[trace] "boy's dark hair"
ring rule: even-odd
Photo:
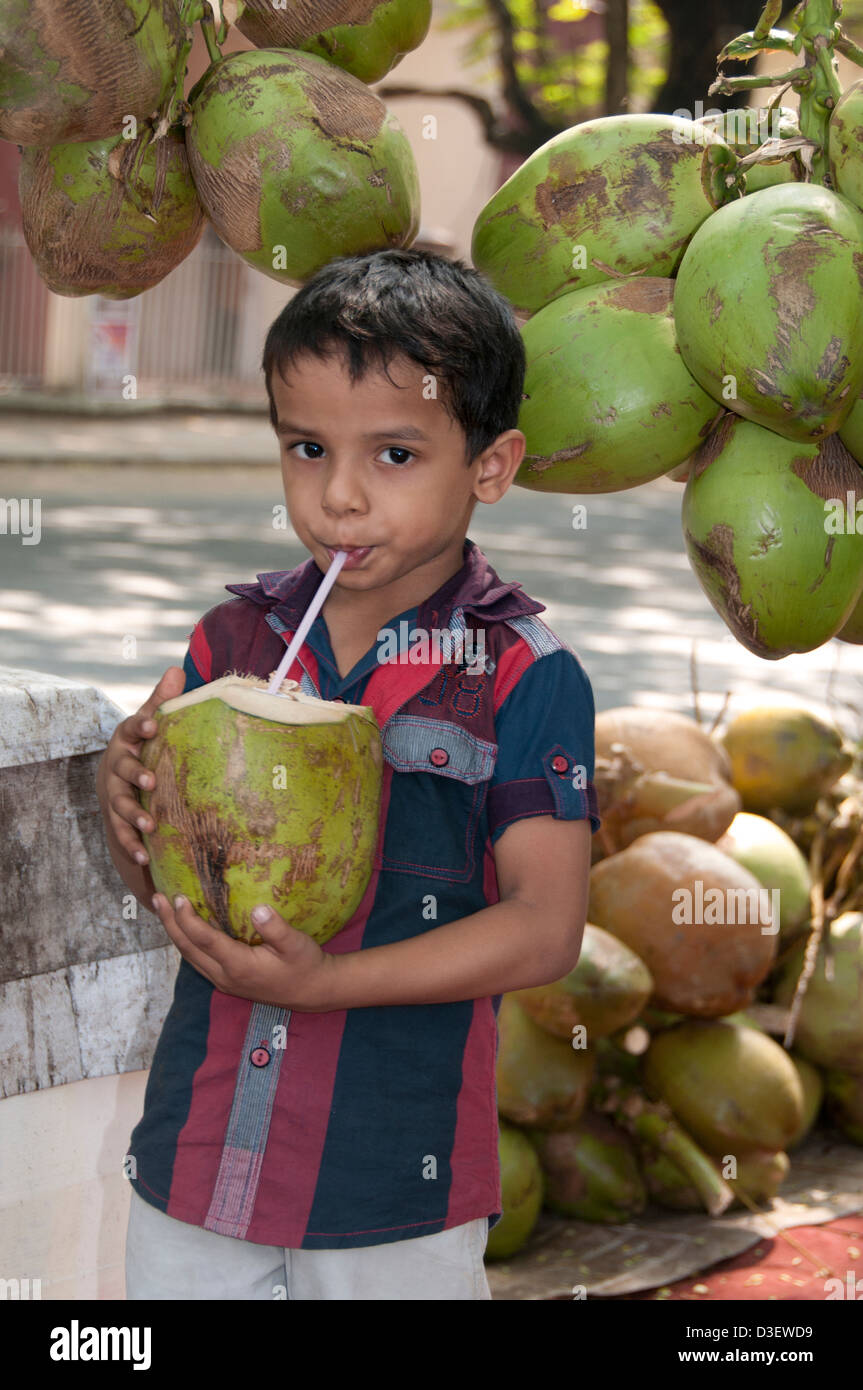
[[[271,382],[274,370],[284,374],[295,357],[308,352],[322,359],[337,351],[345,354],[352,383],[364,377],[371,366],[385,372],[392,357],[403,353],[437,378],[438,398],[465,433],[467,465],[505,430],[517,427],[525,373],[525,350],[512,307],[478,272],[461,261],[418,250],[390,249],[360,256],[335,258],[310,278],[284,308],[268,330],[262,359],[273,427],[278,423]]]

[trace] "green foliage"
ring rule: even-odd
[[[602,111],[608,46],[604,39],[588,43],[573,52],[561,52],[549,30],[549,18],[577,25],[590,15],[586,0],[505,0],[515,28],[514,44],[517,76],[541,115],[564,128]],[[652,98],[663,82],[667,68],[669,37],[666,21],[652,0],[630,0],[629,110],[650,110]],[[500,83],[500,72],[496,60],[500,46],[499,29],[487,0],[450,0],[450,13],[440,21],[443,29],[471,29],[461,54],[465,65],[488,64],[492,70],[478,80],[483,83]]]

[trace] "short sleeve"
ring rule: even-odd
[[[209,676],[200,669],[194,658],[197,654],[198,660],[205,669],[209,666],[209,652],[203,630],[203,622],[198,622],[189,636],[189,644],[183,662],[183,668],[185,675],[185,685],[182,693],[185,694],[209,682]]]
[[[493,844],[508,825],[527,816],[550,814],[556,818],[573,820],[589,818],[593,834],[601,825],[594,782],[595,752],[594,737],[595,707],[591,683],[578,658],[566,647],[538,658],[527,668],[498,711],[495,720],[498,754],[488,793],[489,833]]]

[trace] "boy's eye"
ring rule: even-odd
[[[320,450],[320,453],[313,455],[314,458],[320,458],[323,451],[323,447],[311,441],[299,441],[296,443],[288,446],[289,452],[300,447]]]
[[[391,461],[401,465],[406,463],[408,459],[413,456],[412,452],[404,448],[397,446],[389,446],[382,452],[388,452],[392,454],[399,454],[407,457],[397,458]]]

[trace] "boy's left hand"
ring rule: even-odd
[[[264,943],[253,947],[226,934],[197,915],[187,900],[177,908],[161,893],[153,898],[153,908],[183,957],[220,991],[257,1002],[303,1011],[327,1012],[327,990],[336,957],[324,952],[312,938],[292,927],[271,909],[267,920],[255,925]]]

